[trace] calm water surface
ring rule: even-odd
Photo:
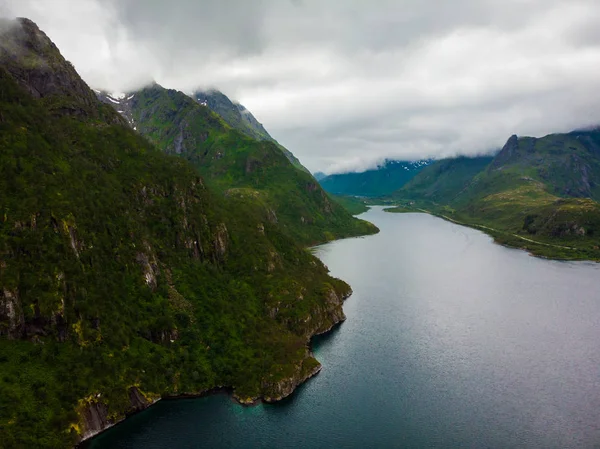
[[[222,394],[195,400],[163,401],[93,441],[93,448],[348,447],[600,447],[600,268],[597,264],[548,261],[494,244],[486,234],[422,214],[389,214],[376,207],[362,217],[380,226],[380,235],[334,242],[314,250],[336,276],[347,280],[355,291],[344,307],[348,320],[330,335],[315,342],[315,352],[325,369],[282,404],[241,407]]]

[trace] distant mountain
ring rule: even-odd
[[[472,158],[461,156],[461,157],[441,159],[433,162],[425,167],[403,186],[399,191],[395,192],[394,196],[406,197],[431,201],[438,203],[451,203],[463,190],[469,186],[474,177],[488,166],[494,158],[490,156]]]
[[[314,173],[313,174],[314,178],[318,181],[320,181],[328,176],[324,173],[319,171]]]
[[[386,160],[384,164],[377,168],[358,173],[351,173],[333,174],[325,177],[319,180],[322,187],[327,191],[333,194],[340,195],[362,196],[369,197],[376,197],[388,195],[400,188],[408,182],[422,170],[429,165],[432,161],[428,160],[414,161],[404,161]]]
[[[376,228],[372,225],[354,218],[345,209],[326,194],[310,173],[294,164],[283,153],[280,146],[272,140],[257,140],[228,125],[222,117],[203,104],[178,91],[166,89],[156,84],[136,92],[117,95],[98,94],[101,99],[112,106],[122,114],[134,129],[147,137],[166,153],[181,156],[194,164],[210,186],[230,197],[244,198],[245,202],[254,204],[261,209],[269,220],[278,224],[282,231],[299,243],[307,245],[347,236],[375,232]],[[208,103],[208,98],[217,98],[222,105],[228,101],[224,95],[215,93],[213,97],[205,97],[202,103]]]
[[[257,140],[265,140],[274,142],[294,165],[306,171],[308,171],[292,153],[273,139],[264,127],[253,115],[248,109],[239,103],[231,101],[226,95],[215,89],[204,91],[197,91],[192,94],[192,98],[202,105],[207,107],[221,116],[226,123],[233,128]]]
[[[392,195],[396,199],[408,199],[458,220],[484,226],[500,241],[517,246],[525,246],[537,253],[553,257],[600,259],[600,130],[593,129],[562,134],[553,134],[540,138],[511,136],[502,149],[494,158],[461,158],[439,161],[424,170],[409,183]],[[531,240],[541,241],[537,246]]]
[[[553,134],[540,138],[511,136],[501,151],[496,157],[486,172],[488,180],[492,183],[496,180],[514,180],[515,184],[521,184],[533,181],[542,182],[549,193],[562,197],[589,198],[600,200],[600,130],[591,130],[589,131],[576,131],[565,134]]]

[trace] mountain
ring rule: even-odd
[[[293,165],[305,171],[308,171],[292,153],[273,139],[264,127],[253,115],[249,110],[239,103],[231,101],[228,97],[218,90],[212,89],[204,91],[198,90],[191,95],[199,104],[207,107],[220,116],[228,125],[250,137],[259,140],[265,140],[273,142],[280,148]]]
[[[316,373],[320,367],[308,348],[309,337],[326,331],[343,319],[342,301],[351,291],[345,283],[329,276],[325,265],[288,237],[268,214],[243,198],[245,194],[214,192],[185,158],[169,155],[135,132],[116,110],[100,102],[45,34],[32,21],[22,19],[0,25],[0,448],[67,448],[164,397],[202,393],[221,386],[229,387],[240,401],[249,402],[260,397],[272,402],[290,394],[299,383]],[[278,164],[289,163],[270,143],[247,141],[229,133],[217,134],[210,130],[194,138],[211,140],[219,153],[239,153],[242,166],[260,170],[260,160],[242,156],[244,149],[229,145],[240,140],[246,145],[268,145],[266,153]],[[157,107],[154,111],[136,107],[133,116],[139,126],[164,137],[167,127],[155,129],[165,113],[175,116],[179,111]],[[144,106],[150,103],[149,95],[180,97],[154,87],[139,97]],[[212,113],[202,116],[219,129],[229,129]],[[187,151],[187,143],[174,141],[169,148]],[[182,133],[198,123],[180,121]]]
[[[244,106],[236,102],[232,102],[228,97],[218,90],[211,89],[206,91],[197,91],[192,94],[192,98],[196,100],[201,104],[207,107],[222,117],[224,121],[232,127],[257,140],[274,140],[266,130]]]
[[[511,136],[498,154],[491,160],[484,158],[469,159],[463,158],[437,162],[422,172],[403,188],[393,195],[396,199],[413,200],[419,205],[464,223],[475,225],[489,232],[500,242],[527,248],[536,254],[567,259],[600,259],[600,188],[598,184],[600,177],[600,130],[594,129],[563,134],[553,134],[540,138]]]
[[[416,161],[412,162],[408,161],[400,161],[386,160],[385,163],[377,168],[358,173],[353,173],[333,174],[325,177],[319,180],[322,187],[328,192],[338,195],[377,197],[388,195],[400,188],[409,181],[425,167],[432,162],[428,160]]]
[[[600,200],[600,131],[595,129],[590,131],[577,131],[566,134],[553,134],[540,138],[511,136],[501,151],[494,160],[486,173],[491,183],[496,179],[512,179],[516,183],[531,181],[529,178],[543,183],[547,191],[551,194],[564,197],[589,198]]]
[[[320,181],[328,176],[324,173],[319,171],[314,173],[313,174],[314,178],[318,181]]]
[[[473,178],[490,164],[494,158],[490,156],[476,157],[471,158],[462,156],[460,157],[443,159],[434,161],[425,167],[401,188],[395,195],[401,197],[431,201],[438,203],[451,203],[465,188],[469,186]]]
[[[218,115],[209,108],[200,104],[181,92],[164,88],[156,83],[139,91],[127,94],[117,104],[112,97],[108,103],[122,113],[138,132],[147,137],[166,153],[180,156],[190,161],[199,171],[211,187],[229,197],[236,197],[253,204],[262,211],[265,219],[277,224],[283,232],[298,242],[307,245],[326,241],[337,238],[376,232],[376,228],[368,223],[355,219],[341,206],[327,195],[309,173],[294,166],[284,155],[276,143],[270,140],[256,140],[231,127]]]

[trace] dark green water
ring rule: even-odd
[[[357,447],[600,447],[600,266],[590,263],[565,263],[534,258],[521,251],[495,245],[487,235],[422,214],[387,214],[376,208],[363,216],[381,227],[380,235],[334,242],[315,250],[335,275],[349,281],[355,293],[344,305],[348,320],[330,335],[315,342],[315,352],[325,369],[282,404],[242,408],[223,394],[195,400],[164,401],[93,440],[92,448],[98,448]]]

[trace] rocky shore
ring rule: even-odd
[[[146,395],[136,387],[130,387],[129,392],[129,401],[131,406],[126,414],[117,418],[108,417],[108,407],[103,403],[100,395],[89,398],[83,401],[78,411],[81,422],[81,439],[77,446],[82,448],[86,447],[91,439],[120,423],[135,414],[145,410],[163,399],[174,400],[186,398],[199,398],[214,394],[225,393],[230,394],[233,399],[241,405],[252,406],[263,402],[271,404],[278,402],[288,397],[302,384],[319,373],[322,369],[322,365],[315,359],[309,345],[313,337],[327,334],[346,319],[342,309],[343,302],[352,294],[351,289],[343,295],[339,295],[332,289],[327,295],[327,308],[315,319],[309,316],[306,322],[312,322],[308,334],[305,357],[294,366],[292,375],[275,380],[266,379],[263,385],[263,395],[255,397],[247,397],[238,395],[233,388],[222,386],[218,386],[205,391],[181,393],[177,395],[151,398]]]

